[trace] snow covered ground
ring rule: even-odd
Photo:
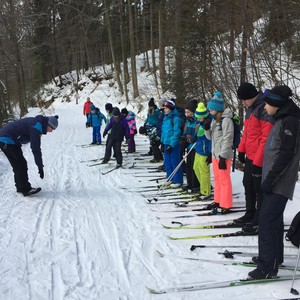
[[[0,154],[0,273],[0,299],[5,300],[63,300],[80,299],[85,300],[150,299],[278,299],[295,297],[290,294],[291,281],[202,291],[154,295],[149,293],[145,285],[156,288],[176,285],[244,278],[252,268],[181,259],[177,257],[160,257],[155,250],[159,250],[164,253],[227,261],[218,251],[228,249],[255,253],[258,249],[244,247],[236,249],[230,248],[230,245],[257,246],[257,237],[237,237],[180,241],[172,241],[167,236],[202,235],[225,232],[233,232],[237,229],[199,230],[165,230],[160,224],[170,225],[173,217],[180,214],[172,212],[161,212],[167,210],[174,210],[174,205],[149,205],[140,191],[146,190],[145,186],[155,185],[155,181],[149,181],[150,177],[142,177],[139,173],[151,175],[148,170],[127,168],[134,162],[136,167],[146,167],[147,163],[134,159],[135,155],[124,155],[124,167],[105,175],[100,174],[115,165],[115,161],[111,161],[109,165],[87,166],[92,162],[82,162],[88,160],[103,157],[104,145],[84,148],[77,145],[91,143],[91,128],[85,128],[85,118],[81,113],[87,90],[81,94],[80,102],[76,106],[74,98],[70,103],[56,101],[45,114],[59,114],[59,125],[56,131],[42,137],[42,150],[45,168],[45,179],[40,180],[29,145],[22,146],[29,165],[29,177],[33,187],[42,186],[42,191],[37,195],[25,198],[15,192],[11,167],[1,151]],[[198,224],[207,224],[215,221],[230,220],[243,214],[237,213],[231,215],[176,219],[185,223]],[[300,187],[297,184],[294,202],[289,201],[285,215],[285,223],[289,225],[293,217],[299,211]],[[240,192],[237,202],[243,201],[242,173],[236,171],[232,176],[234,192]],[[146,153],[148,149],[148,141],[144,136],[136,135],[137,153]],[[190,248],[191,244],[218,245],[224,247],[197,249],[191,253]],[[92,98],[103,112],[106,101],[111,99]],[[249,261],[250,257],[236,256],[235,261]],[[286,247],[286,253],[296,254],[298,249]],[[39,110],[35,108],[30,111],[29,116],[39,114]],[[295,263],[296,257],[286,258],[286,262]],[[122,108],[125,106],[112,99],[113,104]],[[280,271],[281,275],[292,274],[292,271]],[[295,288],[300,289],[300,281],[295,281]],[[138,117],[138,126],[143,122]]]

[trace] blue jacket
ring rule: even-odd
[[[152,114],[148,114],[147,118],[145,122],[145,126],[150,125],[154,127],[158,126],[157,125],[160,113],[160,111],[157,107],[157,110],[156,108]]]
[[[106,122],[106,118],[100,111],[96,111],[93,113],[91,112],[88,117],[87,122],[87,123],[91,123],[91,126],[94,127],[101,127],[103,119],[105,124]]]
[[[106,127],[104,131],[103,135],[106,135],[110,129],[110,139],[115,140],[119,140],[123,141],[124,137],[125,137],[127,141],[130,137],[129,131],[129,127],[127,121],[123,115],[121,114],[119,118],[111,117],[109,124]]]
[[[178,116],[178,112],[175,108],[171,113],[165,115],[165,116],[163,120],[162,129],[161,142],[165,145],[170,145],[173,149],[176,145],[180,144],[180,139],[182,131],[183,124],[182,123],[182,119]]]
[[[209,152],[210,154],[212,150],[211,140],[207,139],[207,138],[205,135],[205,131],[203,127],[203,122],[200,122],[197,133],[197,137],[195,149],[196,153],[197,153],[203,156],[208,156]]]
[[[39,169],[43,167],[42,155],[40,146],[41,146],[41,134],[47,134],[48,118],[41,115],[37,115],[39,116],[25,118],[15,121],[9,123],[0,129],[0,142],[8,144],[15,144],[19,146],[22,144],[30,143],[31,148],[34,156],[35,162]]]
[[[160,112],[156,128],[157,128],[157,131],[156,132],[158,137],[161,137],[162,127],[162,125],[165,114],[163,109],[160,109]]]
[[[189,150],[195,142],[197,138],[197,132],[199,124],[199,123],[195,117],[190,117],[192,118],[186,118],[184,128],[183,134],[182,135],[187,138],[188,145],[187,149]]]

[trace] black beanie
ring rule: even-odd
[[[146,127],[145,126],[141,126],[139,129],[139,133],[142,134],[146,134]]]
[[[254,85],[250,84],[252,83],[245,82],[240,85],[237,91],[237,93],[238,99],[242,100],[246,100],[251,99],[257,96],[258,94],[258,92]]]
[[[118,107],[114,107],[116,108],[113,108],[112,113],[113,116],[120,116],[121,115],[120,111]]]
[[[154,100],[154,98],[151,98],[149,102],[148,101],[148,106],[151,107],[156,107]]]
[[[185,109],[187,109],[192,112],[195,113],[195,111],[197,107],[197,100],[195,99],[190,101],[185,105]]]
[[[128,114],[128,110],[125,108],[124,107],[121,111],[121,113],[125,116],[129,115]]]
[[[105,106],[105,110],[109,111],[110,113],[113,109],[113,107],[111,103],[106,103]]]
[[[288,86],[284,85],[280,86],[277,86],[275,87],[270,90],[266,90],[266,91],[263,95],[264,101],[268,104],[274,107],[278,107],[279,108],[285,105],[290,99],[289,97],[293,95],[292,91],[291,90]]]

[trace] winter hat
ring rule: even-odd
[[[141,126],[139,129],[139,133],[142,134],[146,134],[146,127],[145,126]]]
[[[168,100],[165,98],[161,98],[158,102],[160,107],[163,106],[164,102]]]
[[[113,107],[111,103],[106,103],[105,106],[105,110],[111,112],[113,109]]]
[[[185,109],[186,109],[194,113],[195,113],[195,111],[197,107],[197,100],[195,99],[190,101],[185,105]]]
[[[237,93],[238,99],[242,100],[246,100],[251,99],[257,96],[258,94],[258,92],[254,85],[250,83],[246,82],[240,85],[237,91]]]
[[[56,116],[52,116],[48,117],[48,125],[54,130],[57,128],[58,124],[58,120],[59,116],[55,115]]]
[[[149,102],[148,101],[148,106],[151,107],[156,107],[154,100],[154,98],[151,98]]]
[[[205,106],[204,103],[200,102],[197,107],[195,113],[195,117],[197,118],[201,118],[205,119],[208,115],[209,114],[208,111]]]
[[[125,108],[124,107],[121,111],[121,113],[125,116],[129,115],[128,114],[128,110]]]
[[[173,111],[175,108],[175,104],[172,100],[168,100],[164,102],[164,107],[166,107]]]
[[[91,105],[90,108],[90,110],[95,110],[97,108],[93,105]]]
[[[277,86],[270,90],[266,90],[263,95],[263,98],[266,103],[272,106],[280,108],[281,107],[285,105],[290,99],[289,97],[293,95],[292,91],[291,90],[288,86],[284,85],[280,86]]]
[[[219,112],[223,111],[224,109],[224,100],[223,100],[221,92],[217,91],[218,92],[215,92],[213,97],[210,100],[207,105],[207,109],[211,110],[215,110]]]
[[[114,107],[116,108],[113,108],[112,113],[113,116],[120,116],[121,115],[120,111],[118,107]]]

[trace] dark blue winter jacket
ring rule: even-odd
[[[127,121],[123,115],[121,114],[119,118],[111,117],[109,124],[106,127],[104,131],[103,135],[106,135],[110,129],[110,139],[115,140],[119,140],[123,141],[124,137],[125,137],[127,141],[130,137],[129,130],[130,132],[129,127]]]
[[[39,116],[25,118],[15,121],[9,123],[0,129],[0,142],[7,144],[15,144],[19,146],[22,144],[30,143],[31,148],[34,156],[35,162],[39,169],[43,167],[41,148],[40,149],[41,141],[41,134],[47,134],[48,118],[41,115],[37,115]]]

